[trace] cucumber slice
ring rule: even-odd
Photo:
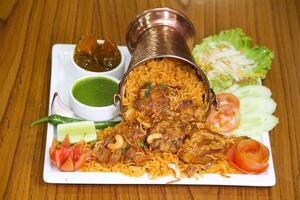
[[[260,85],[246,85],[248,86],[243,86],[233,91],[233,94],[239,98],[247,97],[252,96],[258,96],[271,97],[272,94],[270,89],[264,86]]]
[[[251,96],[248,97],[240,98],[240,112],[243,113],[265,113],[269,113],[271,114],[276,111],[275,110],[277,105],[275,101],[271,98],[267,97]]]
[[[97,136],[94,122],[92,121],[82,121],[78,122],[74,122],[66,124],[59,124],[57,127],[57,140],[60,142],[62,142],[66,134],[69,134],[70,139],[70,143],[76,143],[80,141],[80,140],[84,140],[87,142],[95,141],[97,138]]]
[[[258,135],[261,133],[267,132],[271,130],[277,125],[279,121],[278,118],[268,113],[250,113],[246,114],[243,114],[241,120],[239,127],[235,130],[232,132],[236,135],[244,135],[248,136],[253,135]]]

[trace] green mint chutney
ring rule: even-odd
[[[92,77],[81,80],[74,85],[72,89],[73,96],[81,103],[89,106],[98,107],[108,106],[113,104],[113,97],[115,93],[116,95],[118,88],[118,84],[112,80],[108,78],[102,77]]]

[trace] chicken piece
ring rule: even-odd
[[[146,138],[146,132],[142,129],[140,125],[135,122],[124,122],[114,131],[113,135],[118,134],[123,136],[125,144],[130,144],[128,145],[133,146],[136,148],[140,148],[142,142],[143,144]]]
[[[205,112],[202,107],[200,107],[197,105],[193,104],[193,101],[188,99],[184,99],[186,100],[181,101],[177,107],[176,110],[176,112],[180,113],[179,117],[181,121],[186,122],[202,122],[203,117],[205,116]]]
[[[152,84],[147,84],[141,89],[139,97],[136,101],[135,104],[135,108],[139,111],[143,111],[149,116],[156,114],[156,115],[165,114],[165,111],[168,110],[169,104],[170,101],[168,97],[169,93],[169,88],[165,86],[163,87],[154,83]]]
[[[185,127],[180,121],[168,121],[164,120],[157,123],[150,130],[150,134],[147,139],[147,141],[152,149],[157,149],[163,152],[167,152],[169,151],[173,153],[177,153],[177,152],[181,147],[183,143],[186,136]],[[156,135],[154,139],[149,141],[149,137],[153,136],[154,134]]]
[[[96,145],[96,146],[93,150],[93,154],[96,159],[101,163],[108,163],[109,160],[112,153],[111,151],[104,146],[103,142]]]
[[[118,126],[115,130],[113,130],[111,134],[107,135],[105,139],[100,143],[95,146],[93,150],[95,159],[101,163],[114,164],[118,162],[122,162],[126,159],[126,162],[133,162],[137,164],[141,164],[145,156],[144,149],[141,144],[144,144],[146,137],[146,132],[141,129],[136,123],[130,123],[124,122]]]
[[[180,159],[186,163],[188,163],[208,165],[217,160],[220,153],[223,154],[237,141],[242,139],[245,137],[229,137],[227,138],[223,136],[205,129],[203,129],[198,132],[192,134],[189,139],[186,140],[182,146],[182,148],[178,151],[178,155]]]
[[[135,103],[135,111],[142,112],[145,117],[141,120],[141,124],[143,122],[152,125],[154,121],[165,119],[174,120],[178,120],[187,123],[199,122],[203,119],[205,112],[202,107],[199,107],[193,100],[189,99],[183,99],[178,104],[177,99],[179,98],[178,93],[180,90],[180,88],[172,87],[162,84],[151,83],[153,84],[147,84],[140,90],[139,95]],[[129,110],[126,114],[127,119],[135,119],[138,115],[133,110]]]
[[[143,164],[146,160],[146,158],[145,153],[138,148],[131,147],[126,151],[125,158],[128,162],[132,161],[138,166]]]
[[[119,149],[115,151],[110,155],[108,162],[108,164],[114,164],[118,162],[121,162],[123,159],[124,158],[123,151],[122,149]]]

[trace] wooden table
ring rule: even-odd
[[[115,1],[69,0],[60,1],[56,0],[25,0],[16,2],[7,19],[0,21],[0,178],[0,199],[91,199],[242,199],[300,199],[300,108],[299,103],[300,97],[300,1],[294,0],[195,0],[167,1],[163,0],[133,1],[119,0]],[[275,186],[268,188],[208,186],[106,185],[57,185],[44,183],[42,175],[43,171],[46,125],[28,129],[30,122],[42,116],[47,115],[50,78],[51,50],[54,43],[75,43],[81,35],[92,33],[101,38],[111,38],[121,45],[125,45],[125,33],[127,25],[134,16],[145,9],[166,6],[182,11],[191,19],[197,30],[197,42],[200,42],[202,38],[228,28],[237,27],[243,28],[246,33],[252,37],[255,43],[262,44],[272,49],[276,56],[265,84],[272,89],[274,99],[279,103],[275,114],[280,118],[280,123],[271,133],[272,151],[275,167],[277,182]]]

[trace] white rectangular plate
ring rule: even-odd
[[[59,171],[51,165],[49,154],[49,150],[54,136],[54,127],[48,123],[45,153],[44,170],[43,177],[45,182],[50,183],[77,184],[165,184],[175,179],[171,176],[155,179],[153,180],[149,179],[147,174],[141,177],[131,177],[118,173],[90,172],[63,172]],[[69,91],[71,85],[74,80],[81,76],[74,72],[71,60],[72,56],[72,51],[76,45],[57,44],[53,46],[52,53],[51,83],[50,87],[49,106],[49,115],[50,113],[50,107],[51,101],[55,92],[58,92],[64,103],[68,105]],[[256,175],[235,174],[230,176],[229,178],[216,174],[206,174],[200,177],[194,178],[184,178],[172,184],[199,185],[225,185],[248,186],[273,186],[275,183],[275,177],[272,156],[270,157],[268,170],[262,174]],[[258,139],[263,143],[271,150],[268,132]],[[127,68],[130,58],[130,54],[127,48],[122,46],[120,49],[126,56],[126,66]]]

